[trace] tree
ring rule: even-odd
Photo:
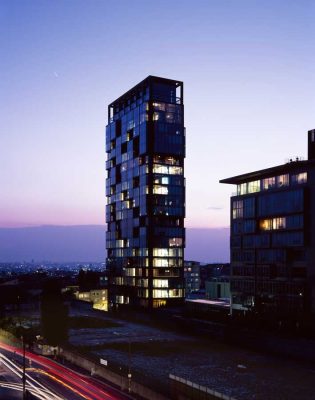
[[[85,291],[98,288],[100,283],[100,273],[95,271],[88,270],[86,271],[82,269],[80,269],[78,276],[78,283],[80,287],[80,290]]]
[[[47,340],[48,343],[54,346],[64,344],[68,338],[68,307],[64,303],[60,286],[57,280],[53,279],[46,282],[43,288],[41,299],[41,328],[43,337]]]

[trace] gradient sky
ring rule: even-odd
[[[282,163],[288,158],[306,155],[306,131],[315,127],[315,2],[290,0],[236,1],[217,0],[171,1],[79,1],[33,1],[1,0],[0,5],[0,41],[1,47],[0,106],[1,112],[0,127],[0,226],[7,227],[47,224],[104,224],[104,184],[105,174],[104,127],[107,122],[107,105],[148,75],[156,75],[185,81],[185,124],[187,128],[187,151],[186,168],[187,190],[187,227],[223,227],[229,225],[229,197],[234,187],[217,183],[219,179]]]

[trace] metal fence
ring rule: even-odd
[[[178,398],[185,399],[183,398],[192,399],[198,399],[212,400],[216,399],[229,400],[237,400],[230,396],[221,393],[214,390],[201,385],[195,383],[180,377],[170,374],[169,377],[171,381],[176,384],[171,385],[173,394],[172,398]]]

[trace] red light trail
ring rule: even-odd
[[[114,396],[105,391],[101,388],[101,384],[97,384],[88,377],[71,370],[51,360],[39,355],[26,351],[25,357],[42,366],[45,369],[37,371],[38,372],[44,374],[86,400],[117,400],[124,397],[120,396]],[[21,356],[23,355],[23,350],[19,348],[0,342],[0,348],[12,353],[15,353]]]

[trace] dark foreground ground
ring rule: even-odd
[[[82,318],[80,323],[84,325],[84,317],[88,322],[88,317],[96,316],[105,325],[97,327],[74,328],[70,330],[70,343],[79,350],[107,360],[109,367],[119,370],[130,366],[134,379],[140,381],[160,391],[163,386],[166,393],[169,385],[169,373],[233,397],[239,400],[315,400],[315,362],[305,361],[296,356],[301,343],[301,352],[308,348],[314,350],[315,346],[312,341],[286,341],[286,348],[292,346],[293,358],[287,355],[281,356],[275,351],[271,353],[270,348],[276,349],[276,343],[263,343],[254,350],[246,345],[248,338],[244,335],[244,345],[228,344],[211,334],[208,338],[204,331],[202,335],[192,334],[190,329],[180,326],[173,330],[166,329],[163,324],[146,324],[127,321],[118,317],[110,317],[106,314],[92,311],[88,308],[72,308],[72,316]],[[280,338],[274,338],[282,346]],[[263,351],[266,345],[267,352]]]

